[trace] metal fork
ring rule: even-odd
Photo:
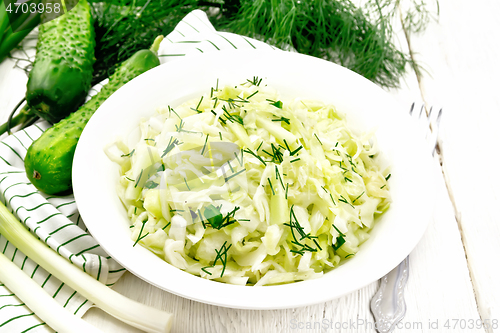
[[[406,312],[406,304],[404,298],[404,288],[407,282],[409,275],[409,255],[395,268],[386,275],[380,281],[380,287],[371,300],[370,307],[375,319],[375,328],[380,333],[388,333],[393,331],[395,327],[403,318]],[[410,116],[419,122],[421,132],[426,141],[433,156],[439,151],[438,136],[438,130],[442,112],[442,107],[437,111],[432,106],[427,113],[424,103],[421,106],[419,111],[414,102],[413,103],[410,110]]]

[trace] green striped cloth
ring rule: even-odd
[[[87,231],[84,223],[81,219],[72,195],[62,197],[46,195],[37,191],[26,177],[23,162],[28,146],[50,126],[47,122],[40,122],[24,130],[17,132],[0,142],[0,199],[26,226],[55,251],[103,283],[111,285],[117,281],[125,270],[104,252]],[[165,38],[160,47],[159,54],[162,63],[169,62],[188,54],[204,53],[228,49],[237,49],[274,48],[267,44],[242,36],[228,33],[218,32],[213,28],[204,12],[196,10],[186,16],[177,26],[174,31]],[[0,250],[34,280],[39,284],[62,305],[77,316],[81,316],[92,306],[90,302],[53,277],[9,243],[0,234]],[[0,333],[35,332],[54,332],[44,323],[12,293],[0,281]]]

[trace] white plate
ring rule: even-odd
[[[84,130],[76,150],[73,166],[73,188],[79,211],[89,231],[107,252],[128,270],[142,279],[162,289],[193,300],[226,307],[253,309],[274,309],[298,307],[327,301],[357,290],[380,278],[393,268],[409,254],[421,238],[429,222],[433,208],[433,186],[430,154],[405,108],[399,107],[387,93],[364,78],[344,68],[323,60],[294,53],[255,50],[251,51],[222,51],[198,56],[186,57],[150,70],[122,87],[97,110]],[[390,209],[376,225],[369,240],[361,246],[359,253],[344,264],[318,279],[284,285],[257,287],[232,285],[206,280],[177,269],[140,246],[133,247],[126,213],[115,191],[118,177],[118,167],[107,158],[103,151],[104,145],[114,140],[118,135],[125,137],[136,128],[140,118],[152,116],[156,107],[168,105],[174,106],[208,91],[219,81],[219,85],[240,83],[255,76],[263,78],[268,85],[276,88],[280,93],[332,103],[342,112],[346,113],[349,124],[360,130],[377,129],[376,135],[382,152],[392,166],[390,183],[393,202]]]

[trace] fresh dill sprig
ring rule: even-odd
[[[189,191],[191,191],[190,187],[189,186],[186,178],[184,178],[184,181],[186,186]]]
[[[206,13],[216,29],[253,37],[287,50],[293,49],[301,53],[333,61],[351,69],[382,86],[391,87],[398,86],[408,64],[418,70],[419,66],[414,62],[411,55],[398,50],[392,42],[393,30],[391,22],[401,11],[401,21],[406,34],[423,31],[428,23],[439,15],[439,7],[438,0],[411,0],[403,2],[399,0],[367,0],[362,7],[355,6],[352,0],[319,1],[315,0],[279,0],[275,1],[257,0],[123,0],[98,1],[91,0],[90,4],[95,24],[96,44],[94,71],[92,85],[110,76],[122,62],[139,50],[149,48],[158,35],[168,35],[185,16],[195,9],[200,9]],[[263,79],[255,76],[245,81],[258,87]]]
[[[128,0],[94,1],[89,1],[94,19],[94,25],[96,45],[94,70],[92,84],[99,82],[113,74],[119,64],[141,49],[148,49],[158,35],[168,35],[175,27],[181,19],[194,9],[207,7],[200,7],[200,0],[154,0]]]
[[[259,39],[286,50],[293,50],[337,63],[358,73],[370,80],[384,87],[398,87],[400,78],[404,76],[408,67],[418,68],[410,53],[401,52],[393,43],[394,33],[391,22],[400,9],[400,0],[369,0],[361,7],[357,6],[350,0],[321,1],[313,0],[279,0],[275,1],[257,0],[233,0],[230,7],[239,7],[238,13],[213,21],[217,28]],[[410,0],[409,8],[403,15],[403,24],[409,32],[421,30],[427,25],[431,11],[423,0]]]

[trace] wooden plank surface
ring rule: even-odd
[[[457,221],[467,256],[467,260],[481,317],[485,321],[500,321],[500,272],[493,263],[498,262],[500,229],[496,212],[499,202],[500,174],[487,166],[499,160],[495,155],[497,143],[500,138],[498,127],[500,119],[499,79],[500,75],[500,45],[496,34],[500,31],[500,23],[496,15],[500,10],[500,1],[481,1],[477,2],[448,0],[440,1],[441,13],[439,23],[431,25],[427,33],[411,40],[411,45],[418,58],[424,62],[430,74],[423,76],[421,82],[422,93],[428,105],[442,105],[445,109],[442,125],[441,140],[441,151],[443,163],[443,171],[454,206]]]

